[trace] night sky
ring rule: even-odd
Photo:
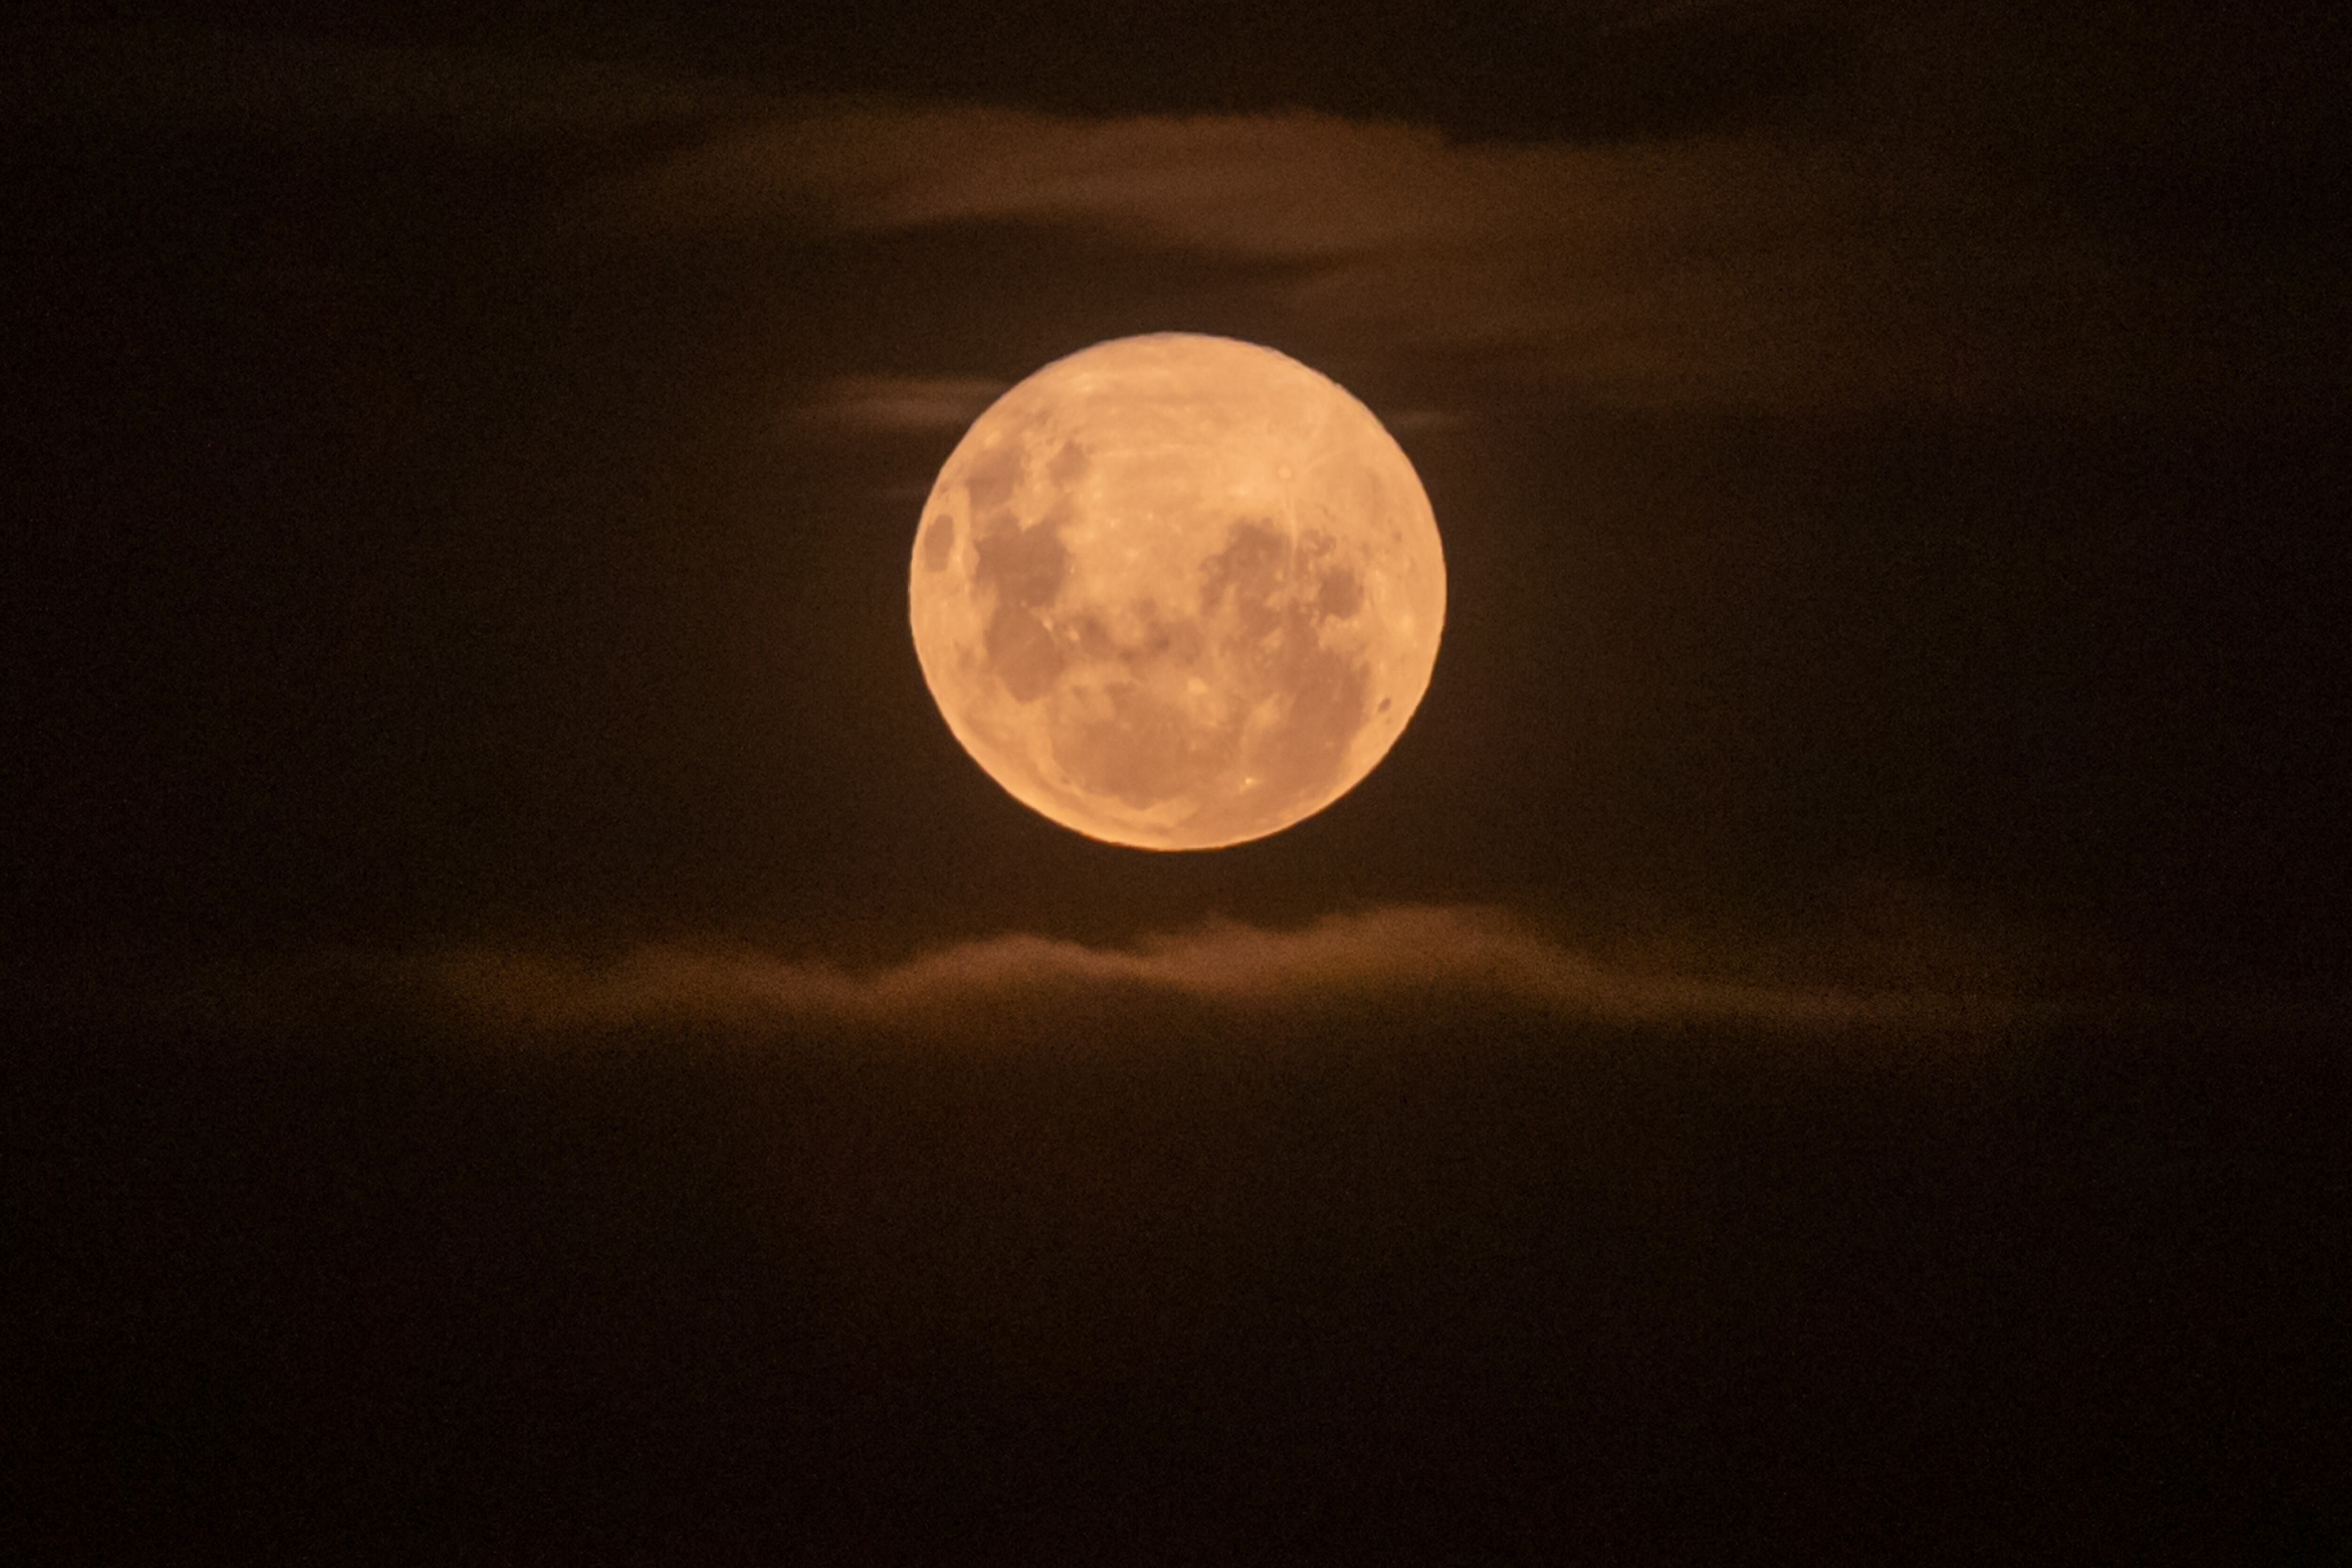
[[[0,35],[0,831],[11,1267],[11,1533],[58,1561],[904,1562],[2338,1561],[2351,1549],[2345,1342],[2352,657],[2347,26],[2331,6],[1772,3],[899,7],[551,1],[528,6],[35,5]],[[1265,841],[1201,855],[1117,849],[1031,815],[960,751],[926,691],[907,627],[907,569],[924,493],[971,419],[1032,370],[1104,338],[1172,329],[1263,342],[1328,374],[1378,413],[1418,467],[1445,541],[1448,621],[1430,692],[1389,758],[1327,812]]]

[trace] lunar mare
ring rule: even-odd
[[[973,424],[940,470],[918,528],[908,590],[913,637],[928,684],[958,742],[1013,797],[1066,827],[1112,843],[1167,850],[1218,847],[1273,834],[1322,809],[1354,786],[1388,752],[1427,689],[1444,617],[1444,565],[1433,514],[1411,462],[1369,409],[1325,376],[1270,349],[1223,338],[1170,332],[1103,342],[1049,364],[1007,392]]]

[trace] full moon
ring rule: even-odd
[[[1155,850],[1207,849],[1265,837],[1320,811],[1355,786],[1390,750],[1427,689],[1444,617],[1445,568],[1433,510],[1410,460],[1368,408],[1326,376],[1269,348],[1210,335],[1163,333],[1107,341],[1046,365],[1008,391],[975,421],[940,471],[917,532],[908,592],[914,643],[930,691],[961,745],[1013,796],[1056,823],[1096,839]]]

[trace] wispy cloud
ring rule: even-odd
[[[1269,304],[1334,335],[1401,353],[1475,357],[1604,401],[1773,403],[2074,398],[2114,389],[2131,344],[2132,284],[2063,213],[1987,186],[1980,174],[1920,144],[1700,137],[1633,145],[1460,143],[1426,129],[1305,113],[1091,120],[982,107],[818,106],[730,130],[608,191],[609,216],[625,223],[709,231],[784,223],[868,236],[999,222],[1068,227],[1142,247],[1286,265],[1265,284]]]
[[[647,946],[610,963],[585,963],[515,951],[476,950],[445,955],[429,967],[437,993],[478,1015],[508,1023],[544,1028],[622,1028],[668,1022],[877,1025],[958,1023],[1053,1001],[1152,994],[1223,1006],[1309,1015],[1323,1005],[1493,998],[1598,1022],[1620,1024],[1740,1024],[1810,1031],[1865,1026],[1944,1029],[1990,1028],[2020,1020],[2030,1010],[2015,997],[1991,992],[1779,985],[1600,962],[1492,909],[1412,906],[1328,918],[1300,931],[1273,931],[1226,922],[1113,949],[1032,935],[1008,935],[947,947],[891,966],[859,972],[825,963],[788,961],[743,948],[679,945]]]
[[[796,423],[884,431],[959,429],[968,426],[1008,388],[1005,382],[983,378],[943,376],[855,375],[826,382],[793,412]]]
[[[692,143],[619,177],[567,215],[639,232],[724,234],[782,227],[877,237],[984,224],[1057,228],[1148,250],[1269,265],[1251,288],[1267,318],[1363,353],[1458,369],[1590,403],[1773,407],[1906,404],[2091,404],[2196,395],[2252,373],[2247,342],[2272,342],[2294,311],[2263,296],[2219,315],[2125,256],[2062,205],[2034,195],[1945,141],[1900,135],[1691,136],[1639,142],[1464,143],[1424,127],[1304,112],[1087,118],[967,104],[786,100],[738,82],[580,61],[288,39],[90,31],[41,35],[0,60],[0,121],[196,125],[251,133],[403,127],[487,142],[657,130],[662,144]],[[877,426],[938,427],[954,401],[922,387],[842,402],[842,416]]]
[[[1418,435],[1462,428],[1475,422],[1466,413],[1457,409],[1422,406],[1409,408],[1386,414],[1382,422],[1391,432],[1401,435]]]

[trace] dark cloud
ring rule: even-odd
[[[0,63],[0,125],[53,122],[158,128],[181,127],[247,133],[322,128],[410,127],[472,140],[495,141],[636,128],[706,125],[738,115],[777,111],[776,99],[739,82],[583,58],[191,29],[172,31],[55,29],[11,37]]]

